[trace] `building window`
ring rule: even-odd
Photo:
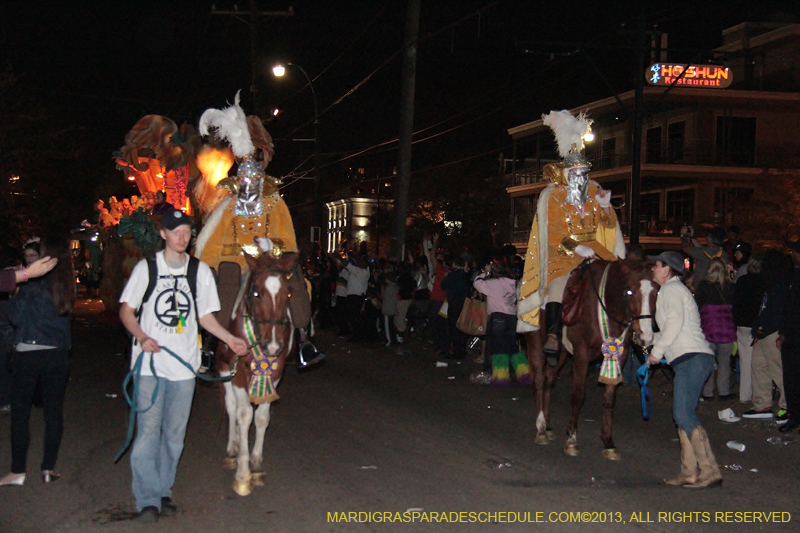
[[[683,162],[684,156],[685,130],[686,130],[685,121],[679,121],[668,125],[667,140],[667,163],[671,164]]]
[[[615,138],[611,137],[613,138],[603,139],[602,144],[601,165],[601,169],[605,169],[614,168],[615,164]]]
[[[666,219],[681,223],[684,222],[690,222],[693,220],[695,199],[695,189],[677,189],[675,190],[667,191],[666,208]]]
[[[531,228],[536,206],[538,199],[538,194],[536,195],[513,198],[513,242],[527,242]]]
[[[647,130],[646,135],[646,148],[645,159],[646,163],[654,164],[658,164],[662,162],[662,127],[655,127]]]
[[[741,166],[753,166],[755,162],[756,118],[747,117],[717,116],[716,142],[717,154],[717,164]]]
[[[734,225],[743,225],[751,218],[753,213],[752,202],[754,190],[749,188],[725,187],[717,187],[715,190],[714,217],[715,223],[723,226]]]
[[[661,192],[651,192],[649,193],[644,193],[640,195],[639,210],[640,234],[648,235],[652,232],[656,226],[660,218]]]

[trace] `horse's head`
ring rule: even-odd
[[[288,304],[290,296],[289,280],[294,274],[297,261],[297,254],[287,253],[277,257],[267,252],[255,257],[245,254],[246,261],[250,269],[249,279],[242,303],[245,315],[251,319],[257,342],[268,356],[284,356],[291,347],[293,336],[293,328]]]
[[[653,280],[652,271],[644,261],[637,259],[627,259],[620,262],[626,282],[626,291],[629,314],[633,331],[633,340],[643,347],[652,344],[654,335],[653,328],[657,290],[657,285]]]

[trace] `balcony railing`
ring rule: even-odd
[[[800,168],[800,152],[779,146],[744,150],[722,149],[718,147],[715,141],[706,140],[687,142],[672,142],[665,146],[644,146],[642,164],[662,164],[778,168]],[[615,150],[587,155],[594,171],[612,169],[631,165],[630,151]],[[542,182],[542,167],[531,166],[525,168],[517,169],[511,181],[512,185],[524,185]]]

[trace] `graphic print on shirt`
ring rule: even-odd
[[[154,304],[154,313],[158,321],[157,327],[163,331],[171,333],[175,331],[181,317],[184,318],[184,324],[191,311],[191,296],[186,288],[180,282],[175,289],[174,282],[165,281],[167,282],[160,282],[157,288],[158,295]]]

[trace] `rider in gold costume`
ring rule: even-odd
[[[540,195],[529,239],[518,306],[518,314],[522,331],[547,327],[547,337],[544,347],[548,365],[553,366],[557,364],[561,340],[561,303],[570,272],[586,259],[596,257],[606,260],[624,259],[625,249],[616,214],[610,205],[611,191],[602,189],[600,185],[588,178],[590,164],[583,155],[583,136],[590,131],[591,122],[582,115],[575,117],[567,110],[543,114],[543,124],[549,126],[555,133],[562,162],[548,164],[544,169],[544,178],[551,183]],[[541,320],[541,307],[545,310],[545,324]]]
[[[221,180],[216,188],[226,188],[231,193],[214,210],[197,238],[196,253],[198,258],[217,270],[220,263],[225,261],[238,263],[246,275],[247,265],[244,256],[245,252],[253,257],[266,252],[278,257],[284,253],[297,253],[298,249],[293,224],[288,208],[278,191],[278,180],[265,174],[265,168],[271,158],[272,144],[259,119],[245,116],[239,104],[238,92],[234,105],[223,110],[209,109],[200,118],[199,131],[201,135],[208,135],[211,127],[216,128],[216,136],[229,142],[239,165],[237,175]],[[322,360],[326,354],[317,350],[309,340],[308,330],[311,317],[311,306],[302,271],[298,261],[295,272],[289,279],[291,296],[289,303],[292,323],[299,330],[300,340],[298,367],[304,368]],[[262,149],[264,165],[255,157],[257,147]],[[255,237],[260,237],[261,246],[255,244]]]

